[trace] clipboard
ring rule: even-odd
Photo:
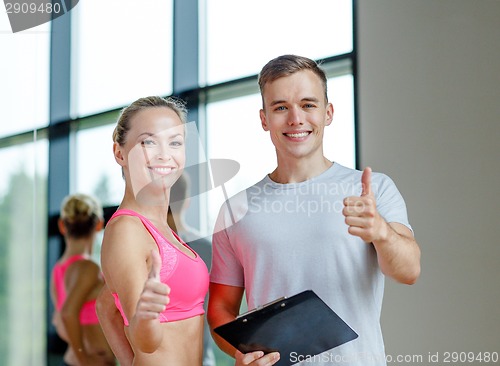
[[[310,289],[289,297],[279,299],[240,315],[235,320],[215,328],[214,332],[220,336],[233,346],[243,353],[247,353],[258,350],[268,353],[276,351],[280,352],[280,360],[274,365],[283,366],[288,366],[299,361],[309,358],[357,338],[358,334]]]

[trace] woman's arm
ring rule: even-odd
[[[52,271],[50,281],[50,295],[52,303],[54,307],[54,310],[52,318],[52,323],[59,337],[67,343],[68,343],[68,340],[66,332],[64,328],[64,324],[63,324],[60,312],[56,309],[57,303],[57,296],[56,292],[55,285],[54,273]]]
[[[80,312],[88,296],[98,283],[99,269],[96,264],[87,260],[74,262],[68,269],[65,276],[65,281],[67,296],[60,313],[66,334],[68,343],[73,350],[79,365],[97,365],[99,361],[95,357],[97,356],[88,354],[85,348],[82,329],[80,322]]]
[[[152,261],[150,257],[152,251],[158,253],[158,247],[138,218],[126,216],[115,218],[106,228],[101,251],[101,257],[102,269],[108,286],[111,291],[117,293],[124,312],[129,322],[127,335],[133,349],[141,352],[150,353],[154,352],[162,342],[163,336],[161,325],[157,318],[157,314],[164,310],[168,297],[166,293],[168,287],[160,282],[156,282],[151,276]],[[161,303],[155,304],[159,296]],[[148,304],[153,301],[153,308]],[[155,317],[151,316],[155,312]]]
[[[124,329],[124,323],[121,315],[115,305],[113,296],[108,287],[104,285],[96,300],[96,310],[101,327],[106,338],[115,356],[118,360],[121,366],[131,366],[133,361],[134,355],[133,351],[127,338]]]

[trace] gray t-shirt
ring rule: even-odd
[[[344,197],[361,194],[361,172],[334,163],[331,168],[320,175],[305,182],[279,185],[266,176],[262,181],[229,199],[221,208],[213,236],[213,261],[211,273],[211,282],[245,288],[249,310],[283,296],[290,296],[311,288],[359,335],[357,339],[302,362],[301,365],[385,365],[385,353],[380,324],[380,317],[384,287],[384,276],[379,268],[376,251],[373,246],[348,233],[342,212]],[[388,222],[396,222],[409,226],[404,200],[391,179],[381,173],[372,173],[372,190],[375,196],[379,213]],[[297,355],[280,355],[294,362],[302,361]]]

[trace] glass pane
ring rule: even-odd
[[[78,117],[124,106],[138,98],[148,95],[169,95],[172,91],[172,0],[110,0],[106,1],[90,0],[81,2],[71,11],[74,21],[72,77],[73,93],[71,104],[72,116]]]
[[[6,12],[0,11],[0,48],[2,56],[0,58],[0,109],[2,116],[2,121],[0,125],[0,136],[4,136],[27,131],[48,125],[49,116],[49,54],[50,24],[46,23],[37,27],[17,33],[12,33],[8,17]]]
[[[112,147],[113,146],[112,133],[116,124],[111,124],[106,126],[83,130],[76,133],[75,154],[75,164],[76,170],[73,175],[74,179],[71,183],[72,191],[94,195],[98,198],[104,206],[109,206],[118,205],[123,197],[124,189],[124,182],[121,176],[121,169],[114,159]]]
[[[329,102],[333,104],[334,110],[334,116],[331,125],[325,129],[324,142],[324,154],[330,160],[351,168],[355,168],[355,139],[354,116],[354,87],[352,74],[328,79],[327,85]]]
[[[47,212],[46,192],[48,147],[46,139],[38,142],[0,149],[0,161],[4,162],[0,180],[0,279],[0,342],[0,365],[43,365],[46,357],[46,298],[46,284]]]
[[[259,116],[259,111],[261,107],[261,98],[258,94],[207,104],[207,159],[218,159],[222,158],[236,160],[240,165],[240,170],[235,176],[224,184],[225,193],[222,188],[217,188],[207,193],[208,216],[207,221],[207,231],[211,232],[220,207],[224,200],[238,192],[259,181],[276,167],[276,156],[274,147],[267,133],[262,129]],[[353,81],[352,74],[329,79],[328,84],[328,96],[335,109],[333,123],[325,129],[324,146],[324,153],[328,159],[353,168],[355,165],[353,97]]]
[[[240,164],[240,170],[234,177],[224,184],[225,192],[222,188],[217,188],[207,193],[208,205],[208,232],[212,231],[219,209],[224,200],[261,179],[266,174],[271,172],[276,165],[275,151],[270,139],[262,128],[259,117],[259,111],[261,107],[261,98],[259,93],[253,95],[207,104],[207,159],[232,159]],[[224,137],[222,142],[220,136]]]
[[[352,0],[311,0],[306,2],[299,0],[255,0],[244,2],[229,0],[218,0],[216,1],[206,1],[207,19],[206,31],[207,83],[213,84],[258,73],[263,65],[271,59],[282,54],[294,53],[316,59],[352,52]]]

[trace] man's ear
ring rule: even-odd
[[[115,160],[120,166],[124,166],[125,164],[125,160],[123,155],[122,148],[116,141],[113,145],[113,152],[115,159]]]
[[[332,123],[334,113],[334,109],[332,104],[330,103],[327,104],[326,113],[326,121],[325,125],[328,126]]]
[[[262,108],[259,113],[260,114],[261,124],[264,131],[269,131],[269,129],[267,123],[265,112]]]

